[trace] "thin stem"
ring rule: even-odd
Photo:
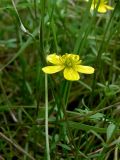
[[[45,129],[46,143],[46,148],[47,160],[50,160],[50,156],[49,143],[49,139],[48,126],[48,81],[47,74],[45,74]]]
[[[9,138],[1,132],[0,133],[0,139],[4,139],[5,141],[13,146],[22,153],[28,157],[29,157],[30,160],[35,160],[35,158],[33,157],[19,145],[11,139]],[[0,156],[0,158],[1,158],[1,157]]]

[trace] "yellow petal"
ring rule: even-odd
[[[55,54],[51,54],[47,56],[47,61],[53,64],[59,64],[57,65],[61,64],[60,56],[59,56]]]
[[[60,71],[64,69],[64,66],[46,66],[48,67],[44,67],[42,68],[43,72],[47,73],[48,74],[52,74]]]
[[[81,73],[90,74],[94,73],[94,68],[93,67],[80,65],[76,65],[75,68],[75,70]]]
[[[68,54],[68,57],[70,57],[74,60],[78,61],[80,58],[80,56],[76,54]]]
[[[66,59],[70,58],[77,61],[80,59],[80,56],[76,54],[71,54],[73,53],[69,54],[67,53],[61,57],[63,58],[61,59]]]
[[[114,8],[108,5],[105,5],[108,10],[113,10]]]
[[[100,6],[99,4],[98,11],[98,12],[103,13],[107,12],[107,7],[106,9],[105,5],[101,4]]]
[[[64,78],[71,81],[75,81],[80,79],[80,77],[78,73],[78,72],[71,68],[65,68],[63,74],[64,72]]]

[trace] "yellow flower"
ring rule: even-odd
[[[94,73],[94,68],[89,66],[85,66],[81,65],[81,61],[79,55],[72,54],[68,54],[66,53],[65,55],[59,56],[61,55],[51,54],[47,56],[47,61],[53,64],[52,66],[47,66],[42,68],[43,72],[47,73],[48,74],[52,74],[60,71],[63,70],[63,74],[65,79],[72,81],[75,81],[80,79],[80,76],[78,72],[87,74],[91,74]]]
[[[94,0],[92,1],[91,10],[95,10],[97,8],[97,11],[101,13],[106,13],[107,12],[107,10],[113,10],[115,8],[111,7],[111,6],[107,5],[107,0]],[[98,7],[98,8],[97,7]]]

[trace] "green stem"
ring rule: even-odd
[[[50,156],[49,143],[49,139],[48,126],[48,81],[47,74],[45,74],[45,129],[46,143],[46,148],[47,160],[50,160]]]

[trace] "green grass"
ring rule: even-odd
[[[11,0],[1,0],[0,3],[0,87],[0,160],[49,160],[48,154],[51,160],[119,160],[120,158],[120,55],[120,1],[111,1],[112,5],[115,9],[104,14],[98,14],[95,10],[94,15],[90,13],[91,0],[87,2],[81,0],[75,1],[71,0],[66,1],[58,0],[21,0],[15,1]],[[79,54],[83,64],[95,67],[95,73],[91,75],[87,75],[81,74],[81,80],[74,82],[66,81],[61,73],[45,76],[41,69],[46,65],[46,56],[53,53],[63,54],[70,53]],[[45,116],[45,111],[47,117],[46,107],[48,107],[48,126],[49,136],[48,134],[50,154],[46,152],[46,140],[45,127],[47,123]]]

